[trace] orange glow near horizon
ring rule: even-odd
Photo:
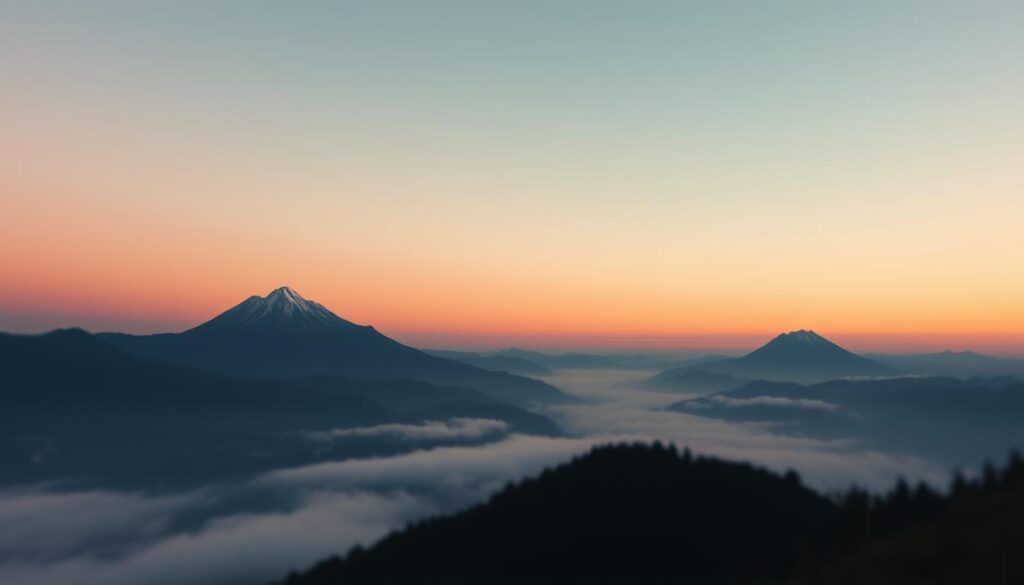
[[[353,322],[370,324],[405,342],[424,347],[508,347],[627,349],[750,348],[781,331],[810,327],[855,350],[910,350],[971,349],[1003,354],[1024,354],[1023,275],[1009,268],[1022,255],[1013,214],[975,221],[976,240],[902,242],[899,251],[889,234],[852,240],[823,230],[725,246],[726,236],[702,232],[719,251],[674,249],[668,235],[659,247],[652,235],[628,230],[616,237],[568,227],[565,243],[550,233],[522,233],[523,241],[488,241],[474,229],[468,234],[442,217],[425,217],[422,225],[401,219],[391,230],[378,209],[375,222],[383,233],[366,233],[364,221],[340,218],[336,225],[310,214],[308,226],[276,225],[264,218],[241,225],[224,218],[174,216],[129,200],[110,201],[63,197],[31,185],[8,185],[3,211],[9,219],[0,260],[0,329],[30,332],[80,324],[88,329],[145,332],[183,330],[204,321],[250,296],[287,284]],[[506,219],[500,229],[512,232],[532,227]],[[971,225],[969,215],[955,218],[961,229]],[[625,244],[626,233],[641,240]]]
[[[374,325],[377,329],[404,342],[421,347],[464,349],[496,349],[515,346],[547,350],[663,351],[716,350],[732,353],[753,349],[780,332],[809,327],[852,350],[901,352],[967,350],[1006,355],[1024,354],[1024,337],[1011,328],[936,327],[927,321],[914,323],[903,320],[900,328],[872,329],[871,314],[846,312],[849,321],[829,316],[828,307],[800,307],[803,320],[790,320],[784,314],[797,312],[791,304],[761,314],[729,315],[729,306],[698,305],[698,299],[676,305],[665,299],[661,305],[648,298],[641,310],[612,313],[601,309],[616,305],[621,298],[577,295],[570,300],[529,296],[519,299],[496,297],[494,306],[465,297],[453,303],[442,290],[421,289],[416,298],[374,288],[374,283],[336,287],[333,294],[311,294],[319,287],[290,286],[354,322]],[[0,308],[8,321],[17,313],[23,320],[3,329],[38,332],[58,327],[81,326],[94,331],[124,331],[143,333],[185,330],[211,318],[252,294],[263,295],[279,285],[249,285],[249,292],[240,294],[221,280],[218,286],[194,286],[175,291],[171,282],[147,288],[136,280],[105,281],[112,286],[83,289],[56,287],[50,290],[7,288],[0,297]],[[966,323],[977,324],[964,315]]]
[[[673,19],[625,27],[636,11],[614,6],[618,17],[537,30],[533,18],[482,36],[477,25],[444,17],[408,38],[381,12],[376,29],[345,18],[300,11],[319,36],[285,18],[252,24],[256,10],[211,23],[200,10],[132,8],[135,19],[83,8],[77,17],[27,5],[0,24],[8,49],[0,58],[8,91],[0,99],[0,330],[37,331],[66,326],[146,332],[188,329],[248,297],[286,284],[343,316],[418,346],[588,348],[751,347],[781,331],[809,327],[854,349],[973,349],[995,353],[1024,353],[1024,82],[1020,74],[1021,36],[1012,18],[963,18],[958,11],[935,11],[934,20],[894,14],[884,23],[854,4],[842,8],[862,17],[739,19],[735,46],[718,42],[714,25],[680,5]]]

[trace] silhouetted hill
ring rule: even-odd
[[[1015,454],[1001,473],[988,465],[980,478],[969,482],[961,477],[954,479],[949,495],[940,495],[922,486],[912,488],[902,482],[882,499],[856,490],[849,492],[841,503],[844,527],[841,547],[835,558],[801,569],[792,582],[801,584],[838,583],[861,585],[922,583],[979,584],[1014,584],[1024,582],[1024,462]]]
[[[223,478],[281,466],[295,465],[331,456],[336,458],[403,451],[416,445],[399,441],[342,440],[328,446],[311,444],[302,434],[313,431],[454,418],[483,418],[504,421],[512,431],[534,434],[559,434],[557,426],[546,418],[503,403],[475,390],[434,386],[422,382],[353,380],[336,377],[292,382],[243,379],[132,356],[83,331],[65,330],[39,336],[0,335],[0,464],[4,468],[3,483],[72,478],[114,480],[148,486]]]
[[[120,334],[101,334],[102,338],[123,349],[139,355],[237,376],[284,380],[322,374],[381,380],[413,379],[439,385],[468,387],[479,390],[506,402],[521,405],[544,403],[573,402],[574,398],[543,382],[503,372],[485,370],[460,362],[433,356],[388,338],[369,326],[356,325],[337,316],[318,303],[304,299],[289,288],[283,286],[264,297],[254,296],[205,323],[182,333],[139,336]]]
[[[850,352],[811,331],[801,330],[779,335],[763,346],[742,357],[701,362],[662,372],[648,380],[648,386],[661,389],[703,390],[708,391],[720,390],[730,385],[729,377],[736,380],[735,386],[744,381],[765,380],[809,383],[841,378],[881,376],[893,375],[895,371],[881,364]],[[694,382],[695,371],[720,377],[709,381],[712,387],[702,387]]]
[[[676,403],[668,409],[695,415],[741,421],[775,423],[779,431],[825,438],[859,438],[877,448],[921,456],[950,465],[973,465],[988,457],[1024,445],[1024,384],[1012,378],[967,379],[906,377],[858,381],[838,380],[807,386],[792,383],[753,382],[734,389]]]
[[[286,580],[287,585],[329,585],[375,583],[839,583],[1020,583],[1024,573],[1024,463],[1016,456],[1001,474],[988,467],[980,479],[969,482],[959,475],[946,496],[923,484],[913,487],[901,481],[889,492],[878,497],[858,489],[827,499],[803,487],[795,474],[780,475],[743,464],[691,456],[657,444],[599,447],[584,456],[505,489],[487,502],[460,513],[416,523],[366,549],[355,548],[342,558],[332,558]]]
[[[343,560],[330,560],[287,582],[292,585],[372,583],[579,583],[745,582],[779,579],[790,573],[801,559],[827,551],[839,520],[834,505],[801,485],[795,475],[784,477],[746,465],[689,456],[661,446],[618,446],[593,449],[592,453],[499,492],[488,502],[456,515],[426,521],[389,536],[368,550],[352,552]]]

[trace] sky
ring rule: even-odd
[[[781,331],[809,327],[857,350],[968,349],[1024,355],[1024,4],[1017,2],[454,2],[45,2],[0,0],[0,330],[34,332],[65,326],[144,332],[184,330],[249,297],[286,284],[347,318],[422,347],[648,348],[747,347]]]

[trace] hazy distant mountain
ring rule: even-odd
[[[709,583],[845,583],[861,585],[884,583],[1020,583],[1024,577],[1024,463],[1017,459],[1001,472],[991,471],[978,480],[955,480],[949,494],[900,482],[890,492],[876,496],[853,488],[839,498],[826,498],[802,486],[796,474],[781,475],[742,464],[682,454],[659,445],[596,447],[591,453],[505,489],[485,503],[457,514],[421,522],[389,536],[365,550],[357,548],[341,558],[332,558],[286,580],[287,585],[320,585],[382,583]]]
[[[966,351],[948,351],[917,354],[866,354],[872,359],[902,373],[919,375],[964,377],[991,376],[1024,376],[1024,359],[1003,358]]]
[[[572,397],[543,382],[507,373],[485,370],[460,362],[433,356],[402,344],[379,333],[373,327],[357,325],[339,317],[318,303],[304,299],[290,288],[282,287],[263,297],[254,296],[205,323],[182,333],[139,336],[120,334],[101,334],[102,338],[123,349],[141,355],[228,374],[269,379],[292,379],[321,374],[333,374],[359,378],[389,380],[406,378],[442,385],[474,388],[507,402],[521,405],[574,401]]]
[[[743,357],[709,361],[688,365],[663,372],[651,378],[648,383],[652,387],[695,390],[692,379],[695,372],[729,377],[710,380],[713,384],[704,390],[718,390],[731,384],[736,385],[741,381],[759,380],[815,382],[841,378],[894,375],[894,371],[889,367],[850,352],[811,331],[800,330],[779,335],[763,346]],[[733,378],[738,382],[733,384],[728,378]]]
[[[554,372],[547,367],[524,358],[502,355],[488,355],[472,352],[445,350],[424,350],[425,352],[435,356],[454,360],[469,364],[482,369],[501,371],[528,376],[538,376],[549,375]]]
[[[655,370],[669,367],[678,363],[679,357],[654,354],[627,354],[613,353],[601,354],[572,352],[557,354],[553,354],[517,348],[510,348],[496,351],[481,353],[486,357],[509,358],[526,360],[543,366],[552,370],[577,369],[612,369]]]
[[[983,460],[1024,446],[1024,384],[1013,378],[972,379],[903,377],[860,381],[838,380],[807,386],[792,383],[753,382],[734,389],[676,403],[668,409],[695,415],[747,422],[771,422],[778,431],[833,439],[854,437],[883,450],[917,455],[948,465],[977,465]]]
[[[181,484],[196,483],[331,458],[386,454],[408,450],[416,445],[403,440],[344,438],[334,442],[311,444],[304,433],[395,423],[411,424],[455,418],[501,421],[511,431],[533,434],[559,434],[558,426],[542,416],[502,403],[476,390],[440,387],[413,381],[369,381],[330,377],[288,382],[241,379],[129,355],[82,330],[63,330],[40,336],[0,335],[0,465],[4,470],[0,483],[36,482],[51,479],[74,479],[112,481],[152,488],[168,483]]]

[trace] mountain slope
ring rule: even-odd
[[[440,387],[413,381],[372,381],[337,378],[288,382],[242,379],[128,355],[82,330],[65,330],[39,336],[0,335],[0,465],[4,470],[0,484],[76,478],[157,488],[167,483],[184,484],[223,479],[284,466],[303,464],[323,459],[394,453],[424,445],[399,441],[340,441],[326,449],[303,438],[303,433],[393,423],[411,424],[455,418],[484,418],[506,422],[510,431],[532,434],[559,434],[558,428],[547,418],[496,401],[488,395],[469,389]]]
[[[977,480],[955,479],[947,494],[925,485],[911,486],[901,480],[886,494],[871,494],[855,488],[827,499],[803,487],[795,474],[780,475],[742,464],[692,456],[655,444],[598,447],[582,457],[503,490],[486,503],[457,514],[412,525],[365,550],[356,548],[343,558],[332,558],[286,580],[287,585],[327,585],[374,583],[809,583],[1020,583],[1024,577],[1024,460],[1015,455],[1001,473],[990,466]]]
[[[760,582],[780,579],[791,572],[800,558],[826,551],[838,517],[832,504],[801,485],[795,476],[784,477],[746,465],[677,454],[674,449],[636,445],[597,448],[587,455],[499,492],[487,503],[455,515],[427,521],[388,537],[368,550],[354,552],[343,560],[331,560],[287,582],[292,585],[355,583],[639,583],[690,582]]]
[[[863,377],[893,375],[894,371],[883,365],[850,352],[811,331],[801,330],[779,335],[763,346],[744,356],[737,358],[708,361],[666,371],[650,378],[647,385],[657,388],[677,388],[680,384],[689,383],[686,374],[696,372],[730,377],[740,381],[763,380],[800,382],[804,383],[851,377]],[[721,389],[730,382],[725,378],[718,380],[720,387],[707,390]]]
[[[207,322],[182,333],[139,336],[120,334],[101,334],[102,338],[125,350],[141,355],[232,375],[281,380],[324,374],[379,380],[415,379],[439,385],[470,387],[509,403],[522,404],[572,402],[572,397],[543,382],[507,373],[485,370],[463,363],[434,356],[404,345],[377,332],[373,327],[354,324],[339,317],[317,303],[304,299],[291,289],[283,286],[264,297],[254,296]]]
[[[866,585],[920,583],[997,583],[1002,584],[1021,583],[1024,578],[1024,489],[1018,485],[979,497],[967,499],[936,520],[913,525],[908,530],[872,541],[861,550],[845,555],[831,562],[805,571],[794,583],[837,583]]]

